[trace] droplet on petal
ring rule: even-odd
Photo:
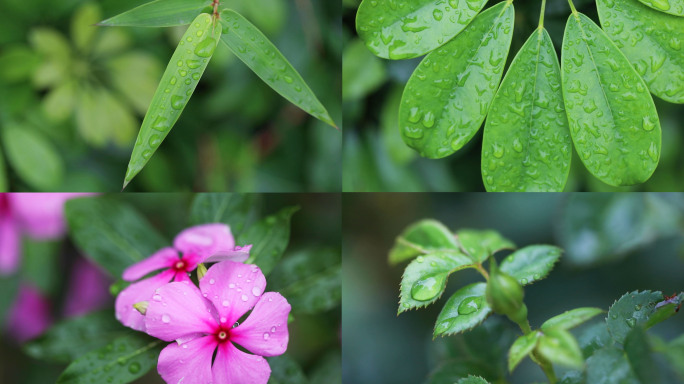
[[[243,294],[241,297],[242,301],[246,302],[248,299],[248,297],[247,296]]]
[[[223,307],[227,307],[229,306],[229,302],[226,300],[225,299],[222,303]]]
[[[211,285],[215,284],[215,280],[212,278],[211,280],[210,278],[209,284],[213,284]]]
[[[267,332],[263,334],[263,336],[264,340],[268,340],[270,338],[270,334]]]
[[[259,288],[255,286],[255,287],[252,288],[252,294],[257,297],[261,295],[261,292]]]
[[[171,320],[169,315],[165,314],[163,314],[161,319],[163,323],[167,323],[167,325],[170,321]]]

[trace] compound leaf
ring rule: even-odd
[[[646,181],[656,168],[660,156],[661,130],[654,103],[643,80],[615,45],[595,23],[581,13],[573,13],[568,20],[565,31],[562,50],[562,75],[563,95],[572,138],[580,158],[588,170],[601,181],[614,186],[633,185]]]
[[[150,27],[166,27],[184,25],[190,24],[203,10],[210,11],[211,9],[212,0],[157,0],[142,5],[118,15],[98,23],[101,26],[127,26]]]
[[[641,292],[635,291],[624,295],[613,304],[609,310],[606,322],[610,334],[615,341],[619,343],[624,343],[626,335],[636,326],[641,326],[647,323],[650,316],[654,313],[655,307],[663,298],[662,292],[645,291]]]
[[[508,249],[515,249],[516,247],[513,242],[503,237],[499,232],[492,230],[484,230],[462,229],[457,232],[456,238],[462,249],[474,262],[479,263],[483,262],[495,253],[501,250]]]
[[[441,223],[435,220],[427,219],[418,222],[410,226],[401,233],[397,238],[394,246],[389,253],[389,263],[393,265],[415,257],[419,255],[441,250],[447,250],[458,251],[459,247],[454,235]]]
[[[560,257],[562,252],[560,248],[554,246],[544,245],[532,245],[523,248],[506,257],[501,263],[500,270],[519,280],[522,285],[526,285],[546,277]]]
[[[238,13],[229,9],[221,12],[220,22],[223,28],[222,40],[238,58],[244,62],[248,67],[268,85],[286,99],[313,116],[334,127],[335,124],[325,108],[310,89],[301,76],[266,36],[256,27]]]
[[[484,321],[491,312],[491,308],[487,302],[485,296],[486,283],[481,282],[468,285],[461,288],[451,296],[440,313],[436,322],[434,332],[435,337],[439,335],[444,336],[462,332],[471,329]]]
[[[587,307],[574,309],[553,317],[543,323],[541,327],[542,330],[552,329],[552,328],[565,330],[570,329],[579,325],[604,312],[603,309]]]
[[[481,168],[484,185],[488,191],[562,191],[568,178],[572,153],[572,145],[562,97],[560,68],[556,54],[550,37],[545,29],[541,28],[536,30],[523,46],[513,60],[492,103],[484,129]]]
[[[682,52],[682,45],[684,41],[684,17],[678,17],[654,11],[635,0],[598,0],[597,5],[598,14],[603,28],[616,45],[624,54],[644,80],[653,94],[668,102],[677,103],[684,103],[684,56]],[[665,3],[669,0],[653,0],[654,3]],[[684,1],[680,1],[680,6],[684,9]]]
[[[669,14],[684,17],[684,1],[680,0],[638,0],[642,3],[655,10]],[[643,16],[645,17],[651,17],[650,16]]]
[[[404,91],[399,112],[399,126],[402,137],[407,145],[417,150],[422,156],[430,158],[443,158],[457,151],[473,137],[480,127],[485,117],[501,77],[512,37],[514,15],[513,4],[503,1],[478,15],[468,27],[453,40],[426,56],[421,62],[411,76]]]
[[[194,20],[183,36],[171,58],[153,98],[141,128],[133,150],[124,181],[124,188],[142,169],[162,142],[181,114],[200,79],[216,47],[218,40],[221,35],[221,28],[219,24],[213,25],[212,16],[202,13]]]
[[[358,34],[365,42],[369,50],[379,57],[390,59],[403,59],[417,57],[431,51],[447,42],[463,30],[484,7],[486,0],[466,0],[462,1],[454,0],[436,2],[432,0],[364,0],[358,8],[356,19],[356,23]]]

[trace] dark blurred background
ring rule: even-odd
[[[661,291],[667,295],[684,290],[684,259],[682,251],[684,244],[683,195],[625,194],[562,194],[402,193],[382,194],[344,194],[343,285],[343,379],[345,383],[364,384],[405,384],[426,383],[429,372],[434,372],[451,350],[462,350],[465,344],[461,335],[432,340],[432,332],[437,316],[452,293],[462,286],[482,279],[474,270],[466,270],[450,275],[445,294],[435,303],[423,309],[406,312],[397,317],[401,276],[407,263],[392,267],[387,264],[387,255],[397,236],[409,225],[423,218],[436,218],[453,231],[462,228],[495,229],[521,247],[533,244],[551,244],[563,247],[566,252],[547,278],[525,287],[525,298],[532,327],[539,327],[546,319],[573,308],[595,306],[606,310],[623,294],[637,290]],[[545,377],[538,367],[527,358],[516,370],[511,378],[512,383],[545,382]],[[667,340],[684,332],[681,310],[678,315],[649,330]],[[479,328],[496,329],[494,334],[513,331],[517,338],[519,331],[513,323],[499,316],[492,316]],[[469,345],[498,342],[485,339],[477,332]],[[499,262],[507,252],[496,253]],[[600,316],[587,325],[603,320],[605,316]],[[490,361],[493,366],[505,361]]]
[[[439,160],[421,158],[417,152],[405,145],[400,136],[397,124],[398,109],[404,87],[410,76],[423,57],[407,60],[385,60],[374,56],[357,36],[355,28],[355,16],[360,0],[343,0],[343,37],[345,42],[343,66],[343,98],[345,130],[344,135],[344,164],[343,187],[345,191],[390,192],[431,192],[484,191],[480,170],[482,127],[471,141],[453,155]],[[632,187],[615,188],[602,183],[587,171],[574,151],[569,178],[565,191],[684,191],[684,152],[679,150],[684,144],[684,122],[681,118],[684,114],[684,106],[665,102],[653,96],[662,128],[662,145],[660,162],[652,177],[644,184]],[[538,24],[541,0],[516,0],[514,32],[505,70]],[[570,11],[567,0],[548,0],[544,24],[551,37],[559,58],[563,34]],[[599,23],[593,0],[578,0],[573,2],[577,9]],[[484,8],[488,8],[498,2],[489,2]]]
[[[96,27],[92,24],[148,2],[144,0],[0,0],[0,191],[119,191],[137,132],[162,73],[186,27],[166,28]],[[194,94],[174,128],[128,191],[239,191],[284,192],[337,191],[341,190],[341,133],[303,112],[274,92],[233,55],[221,42]],[[341,125],[341,3],[334,1],[310,0],[251,0],[230,2],[231,6],[262,30],[300,73],[337,123]]]

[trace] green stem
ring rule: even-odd
[[[479,272],[480,272],[483,277],[488,281],[489,279],[489,274],[484,268],[481,263],[477,263],[476,265],[475,263],[475,269]]]
[[[545,359],[534,352],[532,352],[534,359],[533,359],[541,368],[548,379],[550,384],[554,384],[557,383],[557,378],[553,369],[552,364]]]
[[[570,7],[573,14],[577,14],[577,11],[572,1],[573,0],[568,0],[569,4]]]
[[[539,29],[542,29],[544,25],[544,18],[545,10],[546,0],[542,0],[542,2],[539,20]]]

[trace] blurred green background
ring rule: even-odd
[[[398,109],[404,86],[422,58],[395,61],[380,59],[367,50],[355,32],[355,15],[360,0],[343,0],[343,35],[345,43],[343,65],[343,104],[345,125],[343,163],[343,191],[393,192],[433,192],[484,191],[480,170],[482,128],[466,146],[447,158],[435,160],[420,157],[417,152],[405,145],[400,136],[397,124]],[[684,145],[684,106],[667,103],[654,97],[662,128],[662,149],[660,162],[652,177],[644,184],[632,187],[617,188],[606,185],[587,172],[575,151],[573,157],[566,191],[684,191],[684,153],[680,150]],[[506,69],[522,45],[538,25],[541,0],[516,0],[514,33]],[[544,24],[559,55],[564,30],[570,11],[567,0],[551,0],[547,3]],[[598,22],[594,0],[578,0],[573,2],[578,10]],[[489,2],[485,7],[489,7],[497,2]]]
[[[48,363],[31,358],[23,352],[21,347],[5,329],[7,308],[15,298],[12,293],[20,281],[28,281],[41,288],[42,293],[50,300],[52,317],[56,321],[62,319],[63,304],[71,272],[71,266],[79,253],[69,238],[56,243],[54,253],[35,254],[30,257],[24,255],[20,272],[13,277],[0,277],[0,325],[0,383],[27,384],[53,384],[67,365]],[[290,243],[284,253],[283,260],[296,256],[302,250],[331,249],[339,253],[341,241],[341,197],[335,194],[254,194],[255,204],[253,222],[288,206],[297,205],[302,208],[292,216]],[[341,306],[337,306],[332,309],[317,313],[294,313],[294,321],[289,324],[290,340],[286,354],[302,367],[306,378],[288,371],[291,377],[282,383],[313,384],[341,383],[340,375],[341,354],[340,350]],[[112,195],[108,196],[131,205],[165,237],[170,244],[178,233],[189,226],[191,194],[170,194],[139,193]],[[134,383],[163,384],[155,369]],[[104,307],[113,311],[114,297],[109,304],[104,303]]]
[[[466,270],[450,276],[445,294],[435,303],[426,308],[397,315],[401,276],[407,262],[391,268],[387,262],[387,255],[396,237],[409,225],[423,218],[435,218],[454,231],[461,228],[495,229],[521,247],[533,244],[554,244],[566,249],[564,255],[548,277],[525,288],[525,298],[532,327],[539,327],[544,320],[573,308],[593,306],[607,310],[623,294],[637,290],[661,291],[667,295],[684,290],[684,195],[628,193],[604,194],[528,194],[436,193],[428,194],[402,193],[382,194],[344,194],[343,237],[343,379],[345,383],[366,384],[434,383],[426,380],[448,357],[464,359],[463,350],[483,350],[488,343],[503,345],[501,353],[506,353],[507,348],[520,333],[514,324],[501,316],[492,316],[481,326],[463,335],[432,339],[432,331],[438,315],[448,298],[460,287],[482,279],[474,270]],[[545,377],[537,365],[526,359],[511,376],[511,383],[546,382]],[[677,316],[649,330],[667,340],[684,333],[681,310]],[[503,366],[505,358],[486,361],[489,366]],[[602,321],[605,316],[600,316],[586,325]],[[498,261],[508,252],[497,254]],[[583,331],[585,325],[572,332]]]
[[[97,22],[142,4],[146,0],[0,0],[0,154],[0,191],[119,191],[137,132],[162,73],[186,27],[168,28],[108,28],[92,26]],[[220,44],[185,111],[160,148],[127,191],[246,191],[279,192],[336,191],[341,190],[341,133],[306,114],[275,93],[234,56],[224,44]],[[311,0],[229,0],[230,4],[264,32],[302,75],[337,123],[341,125],[341,3],[333,1]]]

